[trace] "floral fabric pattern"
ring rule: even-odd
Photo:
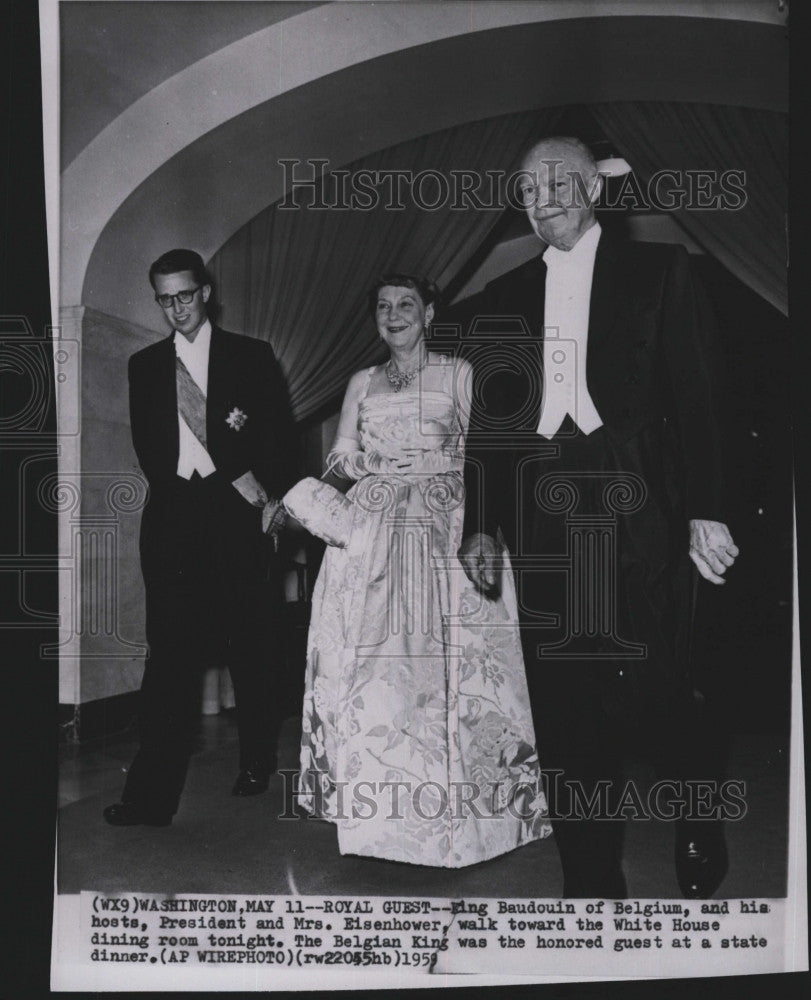
[[[336,824],[340,851],[432,866],[462,867],[496,856],[550,834],[518,632],[515,593],[509,564],[505,565],[501,600],[485,600],[468,581],[456,556],[461,537],[464,495],[459,457],[450,472],[365,476],[346,494],[353,502],[353,522],[347,547],[327,549],[314,591],[305,686],[301,756],[301,802],[307,810]],[[404,452],[440,450],[456,456],[462,436],[452,393],[413,388],[394,394],[365,395],[358,422],[362,447],[395,459]]]

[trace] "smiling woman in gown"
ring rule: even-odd
[[[370,306],[380,336],[389,348],[390,361],[355,373],[348,385],[327,472],[354,483],[345,498],[333,493],[345,534],[328,546],[314,591],[305,686],[301,756],[302,803],[308,811],[336,824],[340,852],[433,866],[462,867],[496,856],[550,834],[518,632],[514,589],[507,561],[499,599],[484,599],[467,580],[456,557],[463,520],[463,445],[469,410],[470,369],[466,362],[427,350],[426,333],[435,311],[436,288],[422,279],[400,274],[385,276],[370,292]],[[297,488],[284,500],[290,514],[312,529],[311,512],[292,500]]]

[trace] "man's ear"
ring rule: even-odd
[[[206,284],[201,287],[202,296],[204,303],[208,302],[211,292],[211,285]]]

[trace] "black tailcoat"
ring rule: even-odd
[[[230,484],[247,471],[251,470],[270,496],[280,497],[290,486],[295,475],[293,426],[285,383],[270,345],[254,338],[233,334],[213,326],[210,345],[206,418],[207,448],[222,484]],[[161,520],[176,484],[179,449],[174,339],[174,334],[132,355],[129,365],[130,418],[133,442],[138,459],[150,486],[150,496],[142,522],[142,555],[146,569],[163,553]],[[262,549],[257,540],[261,515],[232,488],[234,518],[223,523],[222,530],[250,549],[252,558]],[[239,430],[229,425],[228,416],[236,409],[247,417]]]
[[[542,766],[549,779],[549,805],[564,874],[563,895],[620,898],[627,892],[622,867],[622,823],[583,815],[573,806],[578,788],[589,798],[605,785],[609,816],[623,800],[625,754],[629,749],[653,758],[661,778],[676,780],[718,778],[710,723],[694,697],[689,675],[689,629],[695,572],[687,554],[690,519],[724,520],[712,318],[683,246],[615,242],[603,232],[595,255],[587,345],[587,386],[604,426],[586,437],[568,420],[551,442],[537,434],[544,378],[543,328],[546,267],[540,255],[487,285],[463,347],[474,367],[474,392],[466,454],[466,532],[503,533],[517,569],[522,641]],[[599,532],[615,529],[614,583],[595,573],[567,591],[559,578],[585,554],[596,563],[599,545],[588,548],[586,521]],[[576,620],[589,627],[598,616],[585,614],[610,592],[614,595],[618,633],[626,647],[593,632],[571,655],[568,634],[559,648],[550,649]],[[544,493],[547,477],[572,484]],[[620,484],[608,498],[602,484],[613,477]],[[544,559],[558,560],[552,572],[536,571]],[[573,355],[565,341],[554,365]],[[548,612],[548,620],[540,625],[537,612]],[[607,512],[613,529],[599,520]]]
[[[619,571],[624,637],[649,647],[643,668],[624,670],[648,689],[653,678],[667,688],[684,680],[692,579],[688,550],[689,519],[725,520],[722,492],[722,460],[716,409],[716,363],[711,312],[682,245],[616,242],[602,233],[596,253],[590,302],[586,383],[603,422],[610,469],[628,473],[645,497],[632,513],[618,515]],[[480,297],[477,314],[465,341],[465,351],[473,362],[475,388],[468,444],[466,534],[480,530],[494,537],[500,528],[511,552],[517,556],[538,554],[533,540],[544,516],[534,493],[536,481],[530,474],[533,457],[550,452],[550,442],[536,433],[543,387],[543,328],[546,267],[540,255],[490,283]]]
[[[177,475],[179,443],[174,334],[134,354],[129,361],[129,382],[132,437],[138,460],[150,486],[141,526],[141,562],[146,588],[148,657],[141,689],[141,747],[128,775],[124,797],[160,812],[175,812],[182,788],[194,729],[200,714],[200,679],[204,667],[228,664],[234,683],[239,729],[241,766],[272,765],[276,729],[274,679],[284,666],[277,622],[281,597],[272,546],[261,531],[261,509],[250,504],[231,483],[250,470],[270,497],[280,497],[291,484],[295,473],[293,427],[285,386],[270,344],[213,327],[210,344],[206,414],[207,449],[217,470],[211,476],[186,481]]]

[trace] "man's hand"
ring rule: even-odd
[[[699,572],[705,579],[715,584],[724,584],[723,575],[728,567],[732,566],[739,552],[726,525],[716,521],[695,519],[690,521],[690,544],[689,553]]]
[[[479,591],[487,595],[492,595],[497,589],[497,582],[501,565],[501,557],[495,542],[491,536],[478,533],[466,538],[462,543],[458,553],[458,557],[469,579]]]
[[[249,504],[258,507],[263,508],[268,500],[266,492],[254,475],[253,472],[249,470],[231,483]]]

